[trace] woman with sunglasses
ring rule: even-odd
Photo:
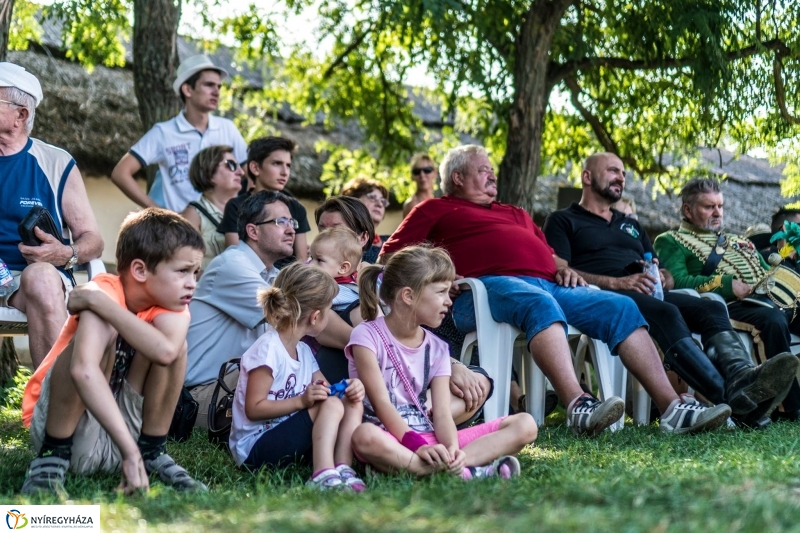
[[[222,218],[225,205],[239,193],[244,172],[233,155],[231,146],[217,145],[203,149],[195,156],[190,165],[189,178],[194,188],[201,193],[200,199],[188,205],[182,214],[202,235],[206,245],[206,252],[201,265],[204,270],[209,262],[225,249],[225,236],[217,231]]]
[[[428,199],[440,196],[439,190],[435,191],[435,186],[438,179],[438,170],[432,158],[427,153],[416,153],[411,158],[410,163],[412,179],[416,185],[416,193],[403,203],[403,217],[405,218],[415,206]]]
[[[379,224],[381,223],[385,216],[386,209],[389,205],[387,188],[379,182],[368,178],[357,178],[345,184],[341,195],[358,199],[363,204],[367,207],[373,224],[375,233],[372,245],[364,254],[363,261],[370,263],[375,263],[382,247],[383,243],[388,239],[389,235],[378,235],[377,230]]]

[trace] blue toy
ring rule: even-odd
[[[348,385],[347,380],[343,378],[340,382],[336,383],[330,385],[330,389],[329,396],[337,396],[341,399],[344,397],[345,391]]]

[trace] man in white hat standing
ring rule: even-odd
[[[247,155],[246,143],[232,121],[209,114],[218,108],[221,82],[229,74],[223,69],[214,65],[206,55],[197,55],[185,59],[179,66],[173,88],[184,104],[184,108],[175,118],[156,124],[123,156],[112,172],[111,179],[127,197],[143,207],[158,206],[156,202],[142,191],[135,181],[134,174],[143,167],[154,163],[158,163],[163,185],[164,207],[176,212],[182,212],[189,203],[199,199],[200,193],[193,188],[189,179],[189,167],[192,159],[201,149],[215,145],[226,145],[234,147],[234,155],[239,162],[245,162]]]
[[[38,366],[51,348],[67,318],[65,297],[73,285],[70,271],[74,265],[99,257],[103,249],[103,242],[87,196],[82,177],[71,155],[64,150],[30,137],[34,122],[35,109],[44,97],[38,79],[19,65],[3,62],[0,66],[0,257],[14,274],[11,291],[0,298],[0,306],[11,306],[27,313],[30,351],[34,367]],[[34,205],[48,209],[62,235],[58,238],[35,228],[34,233],[42,243],[37,246],[27,246],[21,243],[18,226]]]

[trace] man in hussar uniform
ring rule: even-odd
[[[718,181],[710,178],[695,178],[681,190],[681,224],[679,228],[660,235],[654,242],[654,247],[664,267],[672,273],[676,288],[691,288],[701,293],[712,292],[719,294],[728,302],[729,315],[734,328],[751,333],[756,350],[757,358],[762,361],[790,351],[790,332],[800,333],[800,320],[776,307],[765,306],[745,300],[753,295],[754,289],[768,272],[770,267],[758,252],[753,243],[741,236],[723,232],[723,197]],[[777,416],[800,420],[800,388],[796,378],[783,402],[783,412]]]

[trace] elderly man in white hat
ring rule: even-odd
[[[144,135],[117,164],[111,175],[112,181],[132,200],[143,207],[159,206],[157,202],[142,191],[135,181],[134,174],[144,166],[157,162],[162,182],[164,207],[176,212],[182,212],[189,203],[199,199],[200,193],[193,188],[189,178],[190,162],[201,149],[215,145],[230,145],[238,162],[243,163],[247,156],[247,148],[244,140],[232,121],[210,114],[218,108],[221,82],[228,74],[224,69],[213,64],[206,55],[197,55],[185,59],[179,66],[173,88],[184,104],[184,109],[172,119],[157,124]]]
[[[65,298],[74,283],[71,273],[73,265],[99,257],[103,249],[103,242],[86,193],[82,177],[71,155],[64,150],[30,137],[34,122],[35,109],[44,97],[38,79],[19,65],[2,61],[0,65],[0,259],[6,263],[15,277],[9,288],[0,300],[0,305],[15,307],[27,314],[30,352],[34,366],[38,366],[50,350],[67,318]],[[48,210],[61,233],[60,238],[35,228],[34,234],[42,242],[37,246],[22,245],[17,227],[34,206],[41,206]]]

